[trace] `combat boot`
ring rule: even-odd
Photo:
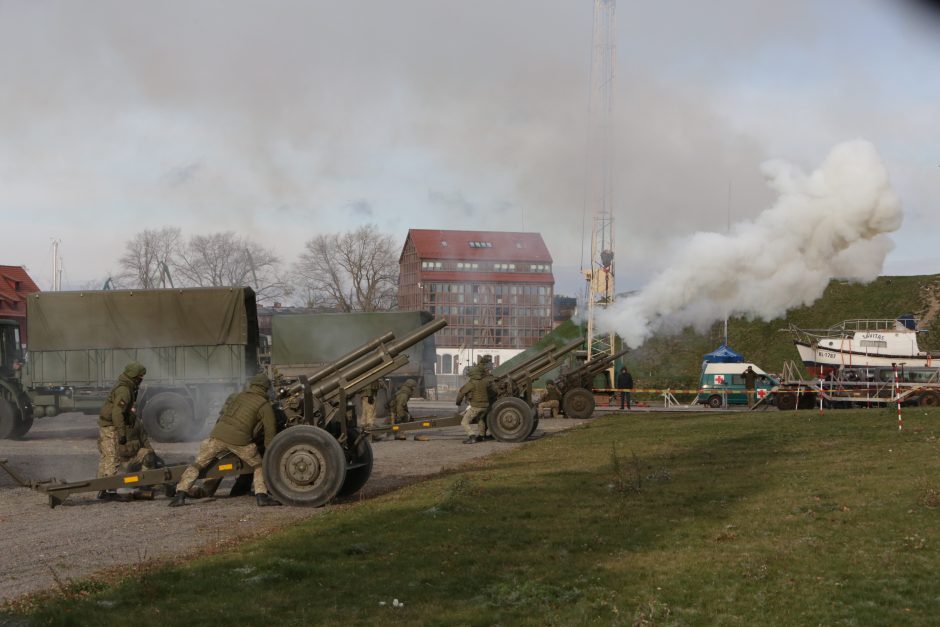
[[[278,501],[272,498],[266,493],[260,493],[256,495],[256,502],[259,507],[270,506],[281,506],[282,504]]]
[[[395,440],[405,440],[408,438],[407,437],[404,432],[398,431],[396,432],[395,433]]]
[[[177,490],[173,498],[167,506],[176,507],[180,506],[185,505],[186,493],[184,490]]]
[[[107,490],[103,490],[98,492],[96,498],[99,500],[114,500],[117,498],[117,494],[113,491]]]
[[[464,441],[461,442],[464,444],[471,444],[476,443],[480,440],[480,436],[472,436],[472,435],[467,437]]]

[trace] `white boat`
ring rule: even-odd
[[[904,365],[906,367],[921,367],[940,366],[940,353],[919,350],[917,335],[925,331],[917,330],[917,320],[906,315],[897,319],[887,320],[848,320],[827,329],[801,329],[791,324],[788,330],[795,335],[794,343],[808,372],[814,376],[824,376],[830,372],[849,367]]]

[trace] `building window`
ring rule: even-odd
[[[468,245],[472,248],[492,248],[492,243],[483,241],[470,241]]]
[[[422,261],[422,270],[441,270],[443,264],[439,261]]]
[[[448,354],[442,355],[442,368],[441,370],[442,374],[452,374],[453,371],[452,366],[452,356]]]
[[[516,268],[516,264],[502,263],[495,263],[493,267],[494,267],[494,271],[499,272],[515,272]]]
[[[473,262],[457,262],[457,269],[460,270],[469,271],[474,270],[478,270],[480,264]]]

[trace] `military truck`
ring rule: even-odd
[[[31,294],[27,300],[27,327],[30,340],[24,365],[17,369],[4,367],[0,384],[0,437],[20,437],[28,431],[34,418],[50,417],[65,412],[96,414],[127,362],[138,361],[148,369],[139,395],[137,409],[151,438],[160,442],[181,441],[198,436],[206,418],[215,414],[228,394],[242,387],[247,378],[257,373],[258,330],[255,294],[249,287],[226,288],[208,288],[50,292]]]
[[[302,373],[316,373],[359,345],[363,339],[389,332],[402,336],[434,319],[429,312],[370,312],[366,313],[332,313],[274,314],[271,319],[271,346],[270,365],[280,376],[289,377]],[[392,390],[397,389],[406,379],[414,379],[418,382],[417,392],[419,396],[426,396],[428,390],[436,389],[435,363],[437,358],[433,336],[428,337],[403,351],[408,358],[407,363],[385,377],[390,383]],[[377,404],[378,416],[382,416],[387,399],[381,392]]]

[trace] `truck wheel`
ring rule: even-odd
[[[345,480],[337,495],[341,497],[349,496],[359,491],[367,482],[371,474],[373,466],[373,454],[369,435],[359,440],[358,446],[353,450],[347,462]],[[358,432],[351,430],[348,437],[353,441],[358,436]]]
[[[346,459],[342,448],[337,440],[324,429],[308,425],[296,425],[277,434],[265,452],[263,460],[264,478],[272,495],[284,504],[314,507],[322,506],[334,498],[343,486],[346,478]]]
[[[722,407],[723,403],[722,397],[719,395],[713,395],[707,398],[706,404],[711,408],[717,409]]]
[[[142,409],[143,423],[148,435],[157,442],[177,442],[184,441],[195,429],[192,405],[182,396],[173,392],[162,392],[149,399]]]
[[[529,434],[530,437],[537,429],[539,425],[539,417],[540,416],[536,415],[533,420],[533,423],[532,428]]]
[[[595,400],[592,392],[584,388],[574,388],[565,393],[562,400],[562,410],[567,417],[573,419],[585,419],[591,417],[595,408]]]
[[[6,399],[0,398],[0,439],[9,439],[15,437],[16,428],[18,424],[17,413],[16,408]]]
[[[918,402],[919,406],[926,407],[936,407],[940,406],[940,396],[935,392],[924,392],[920,397]]]
[[[486,425],[489,432],[500,442],[520,442],[526,439],[532,432],[534,419],[534,413],[531,407],[523,400],[516,397],[504,397],[494,402],[486,416]]]
[[[778,394],[776,400],[777,408],[782,411],[790,411],[795,409],[797,405],[797,400],[794,394],[785,393],[783,394]]]

